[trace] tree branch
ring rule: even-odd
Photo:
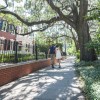
[[[52,0],[46,0],[47,2],[53,10],[55,10],[59,15],[59,16],[63,18],[64,17],[65,17],[63,13],[60,11],[59,7],[58,7],[53,4]]]
[[[53,0],[46,0],[47,2],[53,10],[55,10],[59,15],[59,17],[71,26],[75,29],[75,25],[70,17],[70,15],[65,15],[61,12],[60,8],[54,5],[52,1]]]
[[[62,20],[59,16],[55,17],[52,18],[48,20],[44,20],[38,21],[28,22],[21,18],[20,16],[13,12],[4,10],[1,10],[0,13],[13,15],[14,16],[23,23],[28,26],[38,25],[41,24],[46,23],[44,24],[49,24],[57,21],[61,21]]]
[[[34,30],[32,30],[29,32],[20,34],[16,32],[18,31],[15,29],[16,34],[23,35],[23,36],[26,35],[31,34],[31,33],[40,31],[40,32],[44,31],[50,27],[54,25],[52,24],[50,24],[46,26],[45,27]]]

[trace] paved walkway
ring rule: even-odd
[[[53,69],[50,67],[48,67],[44,69],[38,71],[30,74],[27,76],[21,78],[15,81],[5,85],[1,87],[0,88],[0,100],[85,100],[82,94],[80,89],[78,88],[79,86],[79,82],[75,74],[75,70],[73,66],[75,57],[68,57],[66,60],[62,61],[61,65],[62,67],[60,70],[57,65],[56,65],[54,69]]]

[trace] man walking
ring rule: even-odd
[[[56,48],[54,44],[52,44],[52,47],[51,45],[48,51],[48,54],[50,54],[51,62],[52,68],[54,68],[54,64],[55,56],[55,48]]]

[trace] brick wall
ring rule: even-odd
[[[8,67],[7,66],[3,68],[3,66],[0,70],[0,86],[1,86],[8,83],[13,81],[21,77],[29,74],[33,72],[48,66],[50,65],[50,59],[45,59],[47,60],[41,60],[28,63],[22,64],[18,64]]]

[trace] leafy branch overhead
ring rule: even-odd
[[[4,1],[6,2],[6,6],[3,8],[1,8],[0,13],[2,13],[8,15],[10,14],[11,15],[15,17],[24,24],[28,26],[30,26],[42,24],[46,24],[48,27],[48,24],[55,23],[57,21],[63,21],[63,20],[67,22],[69,24],[73,24],[71,26],[75,27],[72,22],[72,16],[71,15],[67,15],[63,13],[64,12],[60,10],[60,8],[53,4],[55,3],[51,1],[53,0],[47,0],[44,2],[43,0],[42,2],[35,1],[34,4],[35,2],[34,6],[34,10],[31,6],[30,8],[31,12],[30,14],[28,13],[26,13],[32,16],[32,14],[31,14],[33,10],[33,16],[35,11],[36,12],[37,12],[37,8],[36,5],[37,7],[37,2],[38,2],[38,5],[43,5],[43,3],[47,5],[46,6],[50,5],[48,6],[52,7],[48,9],[47,16],[49,11],[50,12],[51,8],[52,9],[54,13],[52,17],[47,19],[45,17],[44,19],[39,16],[40,17],[39,20],[35,21],[37,19],[32,19],[31,17],[31,21],[27,21],[30,19],[26,18],[28,19],[20,17],[22,16],[20,12],[18,13],[17,11],[17,13],[13,11],[6,9],[4,9],[9,7],[9,0],[7,1],[8,0]],[[43,10],[43,8],[45,11],[46,9],[44,9],[45,8],[46,7],[42,7],[42,9],[40,12],[38,10],[38,14],[39,13],[44,14],[42,12]],[[58,1],[58,3],[62,3],[60,2]],[[31,3],[33,2],[31,1],[30,1]],[[26,1],[28,2],[29,0]],[[52,14],[48,14],[50,15]],[[39,10],[41,9],[38,9]]]

